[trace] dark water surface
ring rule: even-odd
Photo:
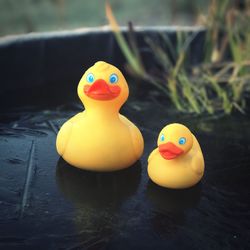
[[[140,161],[127,170],[111,173],[95,173],[79,170],[70,166],[58,157],[55,147],[56,133],[63,122],[81,110],[81,105],[72,100],[50,105],[13,105],[1,110],[0,139],[0,249],[7,249],[250,249],[250,116],[212,117],[200,117],[178,114],[163,99],[153,92],[145,98],[131,96],[121,112],[135,122],[142,132],[145,140],[145,151]],[[160,188],[151,182],[147,175],[147,157],[155,147],[158,134],[162,127],[171,122],[180,122],[186,124],[197,137],[204,153],[206,167],[204,177],[200,183],[194,187],[186,190],[172,190]]]

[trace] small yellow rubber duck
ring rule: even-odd
[[[128,97],[129,91],[127,83],[122,73],[114,66],[100,60],[87,70],[82,77],[78,86],[78,95],[85,107],[85,111],[79,113],[64,123],[57,135],[56,145],[58,153],[62,156],[63,159],[73,166],[83,169],[97,171],[112,171],[126,168],[134,164],[141,156],[143,152],[144,144],[143,138],[138,128],[125,117],[119,114],[119,110]]]
[[[177,123],[173,123],[164,127],[160,133],[158,139],[158,148],[154,149],[149,156],[148,161],[148,174],[151,180],[157,184],[164,187],[176,189],[188,188],[194,185],[200,181],[204,173],[204,160],[202,152],[199,144],[196,138],[186,126]]]

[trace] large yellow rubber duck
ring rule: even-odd
[[[151,180],[157,184],[164,187],[178,189],[186,188],[190,187],[194,185],[200,181],[204,173],[204,160],[202,152],[199,144],[196,138],[190,131],[188,128],[181,124],[173,123],[163,128],[159,135],[158,140],[158,147],[149,155],[148,162],[148,174]]]
[[[57,136],[56,146],[58,152],[66,162],[74,166],[83,169],[97,171],[112,171],[126,168],[134,164],[142,156],[144,145],[143,138],[138,128],[125,117],[119,114],[119,110],[128,97],[129,91],[127,83],[122,73],[114,66],[100,60],[87,70],[82,77],[78,86],[78,95],[85,107],[85,111],[79,113],[63,124]]]

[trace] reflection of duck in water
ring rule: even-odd
[[[97,172],[91,172],[74,168],[69,165],[61,158],[60,158],[57,165],[56,177],[57,183],[59,188],[67,199],[73,202],[76,209],[76,223],[79,231],[90,233],[99,237],[109,237],[117,223],[117,217],[120,206],[131,196],[136,192],[140,179],[141,169],[140,162],[138,162],[132,167],[120,171],[103,173]],[[88,235],[83,237],[89,237]]]
[[[141,170],[140,161],[130,168],[124,170],[113,172],[92,172],[73,168],[68,164],[61,158],[60,158],[57,165],[57,170],[56,174],[58,186],[65,196],[67,198],[72,201],[77,205],[81,205],[85,206],[87,204],[94,208],[94,207],[99,208],[108,204],[117,205],[121,203],[127,198],[135,192],[139,183]]]
[[[155,184],[151,181],[149,181],[147,186],[147,190],[146,193],[149,199],[152,203],[156,210],[166,212],[175,212],[184,211],[185,209],[195,207],[198,203],[200,199],[201,191],[201,185],[200,183],[190,188],[186,189],[173,189],[163,188]]]
[[[199,203],[201,192],[201,185],[200,183],[190,188],[186,189],[171,189],[163,188],[157,185],[151,181],[149,181],[147,186],[146,195],[152,207],[153,215],[151,220],[152,226],[160,235],[165,234],[174,233],[177,229],[177,228],[185,223],[186,216],[185,214],[187,209],[196,207]]]

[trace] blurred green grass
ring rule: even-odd
[[[82,27],[90,27],[106,25],[107,21],[105,15],[105,0],[18,0],[0,0],[0,36],[11,34],[29,33],[29,32],[71,29]],[[209,0],[195,0],[191,1],[181,0],[125,0],[109,0],[110,3],[121,25],[126,25],[128,21],[132,21],[136,25],[154,26],[155,25],[170,25],[174,24],[181,25],[194,24],[194,19],[200,10],[204,11],[208,8]]]
[[[188,59],[190,44],[197,34],[196,32],[190,33],[183,32],[179,29],[176,30],[176,40],[173,44],[167,34],[162,34],[162,42],[160,42],[145,36],[145,40],[148,44],[156,60],[161,67],[157,74],[152,74],[145,71],[144,63],[141,59],[133,34],[133,27],[131,23],[129,26],[130,31],[127,42],[120,30],[110,4],[106,4],[106,11],[109,22],[118,43],[128,63],[126,67],[131,74],[152,84],[164,93],[169,96],[176,109],[182,112],[189,112],[199,114],[206,113],[213,114],[218,113],[231,114],[235,109],[245,115],[246,99],[249,94],[250,78],[249,72],[250,66],[250,31],[249,27],[250,15],[250,0],[235,1],[227,0],[211,0],[207,14],[201,13],[197,16],[197,24],[199,23],[207,29],[204,49],[200,52],[204,55],[203,59],[199,64],[191,65]],[[151,67],[151,72],[158,72],[156,67],[153,71]]]

